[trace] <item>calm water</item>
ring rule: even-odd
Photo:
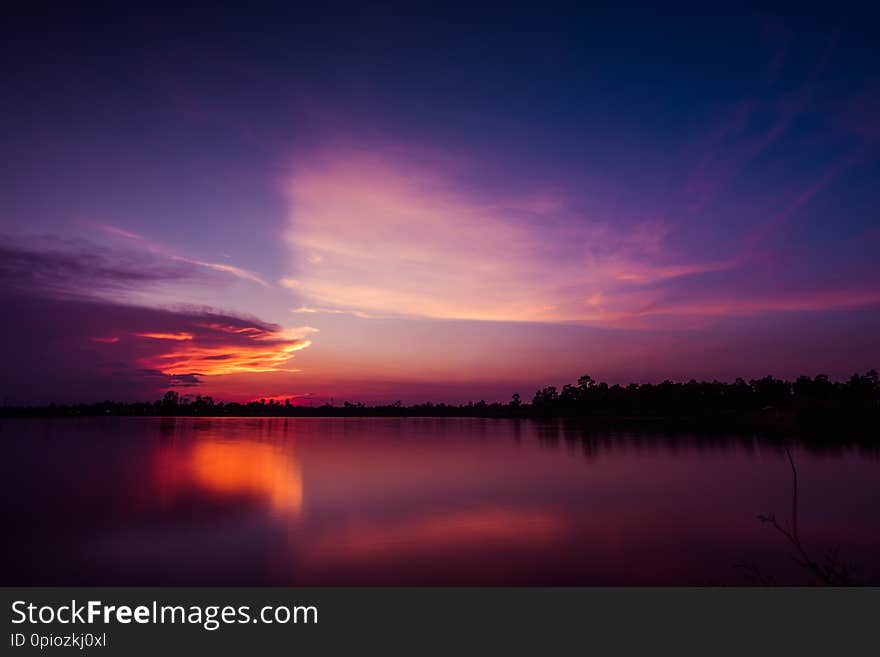
[[[780,583],[805,582],[805,573],[791,561],[785,538],[755,517],[773,511],[782,522],[791,517],[792,473],[781,447],[749,439],[724,440],[652,433],[589,433],[578,427],[514,420],[446,419],[204,419],[100,418],[2,421],[2,517],[5,534],[2,584],[292,584],[296,585],[405,584],[747,584],[742,562],[751,563]],[[878,582],[880,571],[880,466],[876,453],[854,448],[819,452],[792,447],[799,477],[798,524],[803,544],[819,559],[831,547],[855,567],[858,582]]]

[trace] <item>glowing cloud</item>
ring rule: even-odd
[[[136,333],[139,338],[171,342],[167,348],[139,359],[141,366],[167,375],[196,374],[210,376],[244,373],[252,373],[286,371],[299,371],[285,367],[296,352],[311,345],[311,341],[302,337],[317,330],[310,327],[286,330],[271,326],[240,326],[216,323],[196,323],[197,333]]]
[[[722,257],[707,258],[700,243],[690,248],[705,255],[698,259],[686,256],[687,243],[675,234],[677,223],[646,207],[631,220],[609,210],[608,218],[589,216],[564,196],[506,195],[484,191],[478,194],[461,166],[433,165],[430,157],[416,161],[397,155],[345,151],[314,158],[297,169],[289,185],[291,212],[287,240],[293,251],[294,271],[280,282],[303,301],[296,313],[348,313],[364,317],[408,316],[441,319],[586,323],[609,328],[688,328],[691,316],[717,317],[768,312],[877,305],[877,296],[868,290],[812,290],[756,279],[755,263],[766,256],[749,243],[742,252],[726,248]],[[750,291],[746,302],[742,291],[724,282],[733,276]]]
[[[619,224],[571,218],[562,200],[521,198],[486,199],[461,191],[469,188],[449,173],[409,166],[384,156],[344,154],[321,159],[296,173],[290,185],[291,223],[287,236],[297,262],[297,275],[281,282],[309,302],[293,312],[345,312],[455,319],[523,321],[602,321],[601,300],[608,299],[627,285],[646,284],[733,267],[731,262],[701,264],[677,260],[665,244],[668,227],[662,220],[646,220]]]
[[[192,340],[193,338],[192,334],[184,332],[179,333],[135,333],[134,336],[139,337],[160,340],[164,340],[181,341]]]
[[[41,238],[34,243],[8,241],[0,251],[0,290],[6,293],[6,308],[23,306],[19,314],[24,322],[38,323],[59,338],[53,341],[64,348],[44,357],[45,366],[56,378],[61,370],[77,380],[103,385],[110,380],[117,394],[144,395],[175,387],[189,388],[204,385],[204,377],[238,374],[300,371],[289,366],[296,352],[312,344],[307,338],[318,330],[308,326],[287,328],[250,317],[192,306],[156,307],[140,302],[145,291],[182,279],[200,268],[169,261],[168,257],[148,251],[119,250],[82,243]],[[45,340],[38,331],[28,338],[38,342],[29,357],[46,352]]]

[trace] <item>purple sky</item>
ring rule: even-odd
[[[120,14],[52,13],[21,15],[4,27],[2,130],[6,165],[2,189],[0,289],[6,319],[4,400],[8,403],[153,398],[169,388],[228,399],[286,396],[355,401],[504,399],[590,375],[613,382],[828,374],[836,379],[880,365],[880,54],[870,27],[878,16],[814,14],[808,18],[754,11],[583,13],[561,6],[526,10],[429,13],[398,6],[323,15],[292,8],[263,13]]]

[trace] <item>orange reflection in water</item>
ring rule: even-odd
[[[523,547],[533,547],[558,541],[568,534],[568,523],[559,516],[535,510],[515,510],[493,507],[485,507],[471,510],[445,512],[426,517],[381,523],[355,522],[340,531],[327,533],[312,541],[309,553],[320,560],[361,558],[378,558],[419,551],[446,550],[470,544],[492,542]]]
[[[206,442],[197,444],[192,451],[190,464],[195,477],[202,486],[224,493],[252,493],[265,496],[274,510],[298,513],[302,510],[303,491],[301,469],[289,452],[282,452],[269,443],[220,443]]]
[[[274,511],[297,515],[301,512],[303,501],[303,488],[301,467],[290,450],[284,450],[270,443],[250,442],[226,442],[200,441],[182,450],[173,450],[157,459],[158,478],[167,486],[178,489],[188,486],[194,486],[216,494],[251,494],[265,499]]]

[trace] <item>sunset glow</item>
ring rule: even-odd
[[[211,440],[184,446],[173,452],[158,452],[154,463],[155,475],[167,495],[185,494],[188,487],[195,487],[208,494],[233,497],[238,496],[256,496],[276,512],[296,516],[301,512],[303,504],[303,487],[301,469],[291,452],[267,443],[218,443]]]
[[[280,399],[372,403],[498,400],[571,381],[586,372],[609,383],[826,374],[835,380],[880,365],[880,228],[877,221],[880,138],[874,43],[856,23],[742,13],[722,25],[708,12],[681,23],[645,7],[638,16],[609,14],[603,18],[508,9],[510,23],[499,27],[497,15],[474,11],[471,36],[451,53],[449,26],[426,19],[400,31],[391,16],[334,17],[330,42],[304,20],[278,20],[279,37],[249,42],[237,29],[215,43],[196,19],[183,40],[138,33],[106,56],[80,16],[46,24],[11,50],[23,54],[8,92],[24,101],[5,108],[7,160],[16,163],[3,190],[2,299],[9,332],[4,358],[17,373],[2,392],[9,404],[159,398],[169,390],[227,400]],[[89,48],[73,53],[69,33]]]
[[[300,469],[289,453],[282,452],[274,445],[249,443],[233,444],[199,443],[193,447],[190,458],[192,473],[198,485],[206,487],[216,492],[230,494],[255,494],[265,497],[274,509],[296,515],[301,511],[303,502],[303,488]]]
[[[299,370],[286,367],[296,352],[311,346],[311,341],[297,336],[315,332],[314,328],[306,327],[297,330],[273,331],[251,326],[239,327],[216,324],[204,324],[199,327],[206,330],[196,339],[189,333],[164,334],[160,333],[134,334],[138,337],[180,343],[138,360],[144,367],[156,370],[168,375],[187,374],[192,373],[209,376],[217,376],[237,373],[294,372]],[[239,338],[238,343],[230,343],[224,340],[224,335],[230,334]]]
[[[12,604],[11,647],[125,647],[131,633],[169,653],[269,652],[273,641],[335,654],[374,643],[455,654],[478,644],[481,627],[497,653],[594,648],[593,625],[626,653],[627,625],[646,640],[678,632],[705,653],[736,635],[751,647],[770,645],[747,634],[764,629],[787,645],[813,627],[796,608],[758,620],[759,605],[726,612],[693,598],[693,614],[649,603],[641,613],[608,588],[750,587],[759,597],[778,587],[872,587],[880,579],[880,168],[880,7],[634,3],[187,3],[20,3],[4,14],[0,212],[0,425],[5,559],[0,567]],[[849,641],[861,607],[809,610],[828,635]],[[417,588],[438,599],[436,610],[414,603]],[[64,630],[81,606],[87,622]]]

